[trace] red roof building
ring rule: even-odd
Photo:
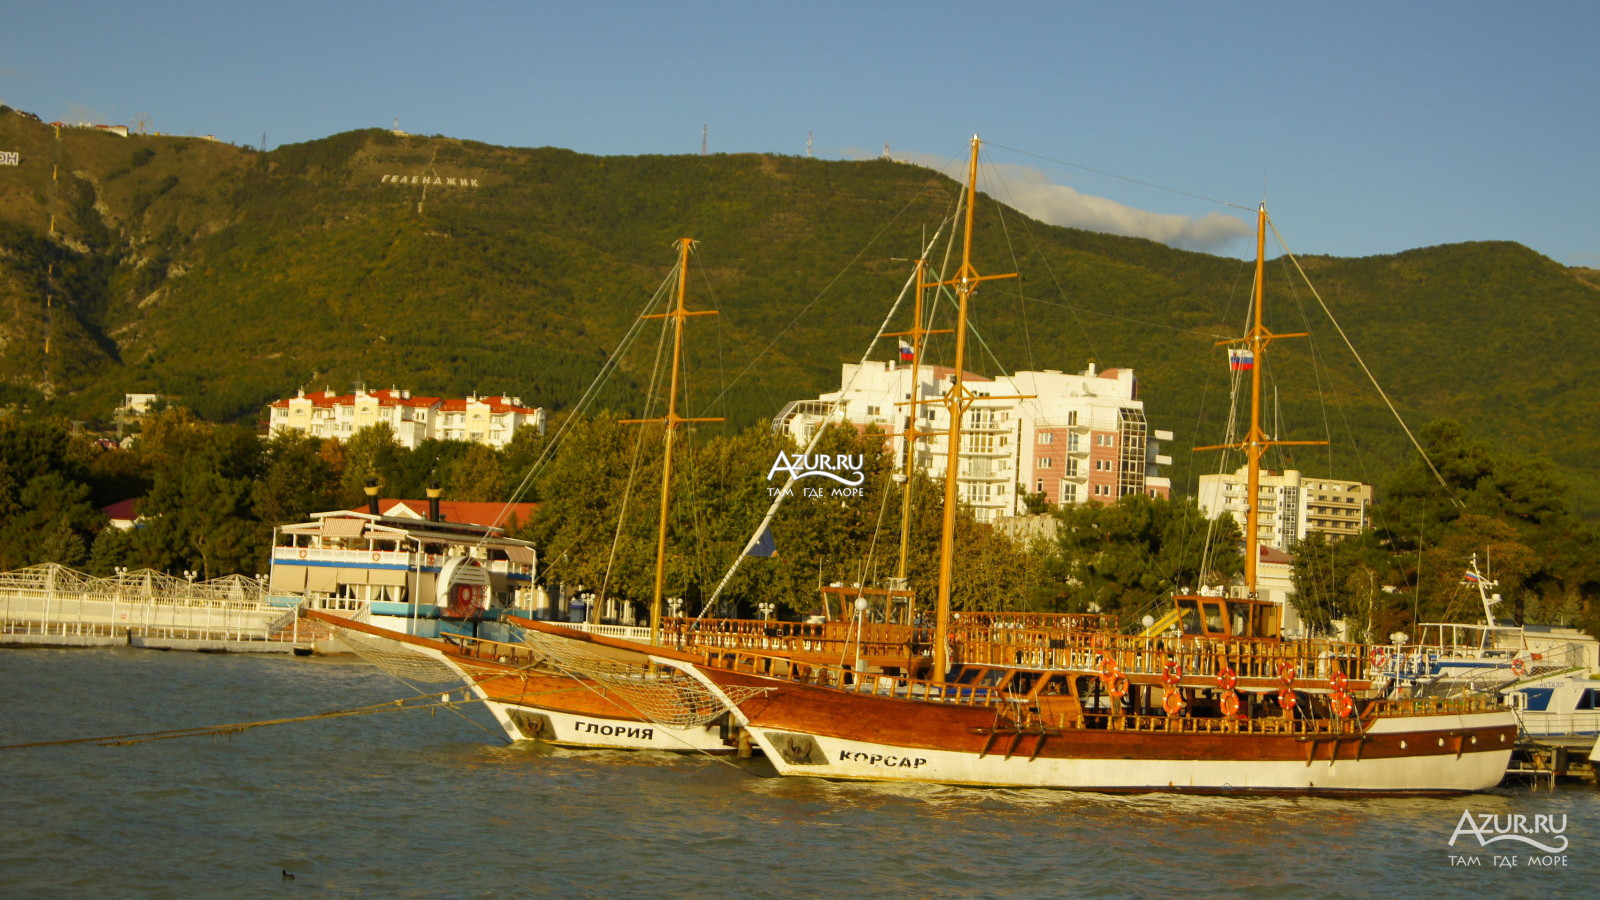
[[[296,397],[276,401],[269,405],[269,435],[293,429],[318,437],[345,440],[361,429],[387,422],[400,445],[412,449],[428,439],[458,440],[498,447],[507,445],[520,427],[531,426],[543,434],[546,418],[544,409],[524,406],[520,398],[507,396],[454,399],[415,395],[408,390],[362,390],[340,395],[327,391],[309,393],[301,389]]]

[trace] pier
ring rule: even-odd
[[[1545,784],[1553,789],[1560,779],[1574,779],[1596,783],[1600,761],[1593,753],[1597,738],[1593,735],[1549,736],[1534,737],[1525,735],[1518,740],[1506,774],[1506,783],[1531,782],[1536,785]]]
[[[148,570],[118,570],[112,577],[95,577],[53,563],[0,573],[0,646],[96,647],[117,646],[221,652],[310,652],[313,642],[326,636],[297,617],[299,597],[272,597],[262,580],[236,575],[201,581]]]

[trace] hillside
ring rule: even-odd
[[[558,410],[574,402],[670,267],[676,237],[698,239],[690,303],[722,313],[693,323],[693,409],[743,425],[771,416],[785,401],[837,387],[838,364],[856,358],[906,276],[922,235],[949,213],[959,188],[938,173],[888,161],[842,162],[764,155],[592,157],[552,148],[504,148],[447,138],[358,131],[264,153],[207,140],[60,130],[0,109],[0,148],[20,153],[20,166],[0,168],[0,399],[103,422],[124,391],[162,392],[211,419],[257,421],[266,402],[302,386],[397,385],[428,393],[507,392]],[[1310,258],[1300,261],[1375,375],[1411,424],[1455,417],[1476,434],[1559,465],[1586,515],[1600,514],[1600,391],[1594,357],[1600,291],[1590,270],[1570,270],[1517,244],[1489,242],[1436,247],[1361,259]],[[1145,241],[1046,226],[986,201],[977,252],[980,272],[1022,271],[1025,279],[984,286],[975,318],[991,360],[974,369],[1134,367],[1155,428],[1172,429],[1180,490],[1196,468],[1187,447],[1220,439],[1225,367],[1213,341],[1243,327],[1249,265]],[[1312,331],[1315,340],[1275,343],[1271,371],[1282,392],[1274,413],[1285,438],[1314,439],[1331,430],[1338,448],[1275,461],[1382,483],[1405,441],[1307,291],[1279,260],[1270,267],[1271,327],[1280,332]],[[633,362],[609,387],[608,404],[626,408],[641,391]]]

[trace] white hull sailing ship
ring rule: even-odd
[[[532,740],[570,747],[725,753],[736,749],[724,701],[679,671],[652,666],[642,654],[587,644],[585,634],[564,629],[560,638],[543,637],[536,631],[515,641],[499,641],[446,632],[434,637],[410,635],[323,611],[307,610],[305,615],[332,628],[342,642],[367,661],[419,689],[464,690],[483,703],[511,741]],[[512,622],[524,625],[542,624],[513,617]]]
[[[950,603],[956,460],[951,458],[947,478],[932,680],[871,674],[838,667],[797,666],[785,658],[754,652],[716,653],[705,663],[659,658],[694,676],[725,703],[782,774],[834,778],[1097,790],[1370,794],[1447,794],[1488,789],[1501,781],[1516,738],[1517,722],[1509,711],[1487,699],[1360,699],[1371,687],[1365,646],[1279,636],[1273,606],[1255,599],[1256,480],[1262,453],[1272,444],[1260,426],[1259,372],[1253,376],[1251,431],[1238,446],[1250,459],[1252,505],[1247,526],[1245,597],[1179,597],[1178,636],[1126,636],[1088,630],[965,634],[951,630]],[[967,300],[982,281],[969,258],[979,143],[974,137],[966,198],[963,263],[952,283],[959,305],[952,384],[947,397],[952,458],[971,395],[962,384]],[[1261,321],[1266,213],[1259,211],[1253,326],[1245,341],[1258,368],[1272,335]]]

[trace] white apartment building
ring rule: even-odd
[[[1305,476],[1298,470],[1287,470],[1280,473],[1263,470],[1259,475],[1258,540],[1262,545],[1286,551],[1312,533],[1321,533],[1334,540],[1358,533],[1367,526],[1373,495],[1372,486],[1360,482]],[[1203,511],[1212,519],[1227,511],[1243,527],[1247,520],[1248,468],[1242,467],[1233,473],[1200,476],[1198,502]]]
[[[1094,501],[1109,503],[1134,492],[1169,497],[1171,483],[1159,470],[1172,461],[1159,453],[1160,443],[1174,439],[1170,432],[1149,430],[1133,372],[1124,368],[1097,372],[1092,364],[1081,375],[1049,370],[989,378],[965,373],[963,383],[977,398],[962,422],[958,496],[983,523],[1025,512],[1021,492],[1037,492],[1056,505]],[[788,404],[773,421],[773,428],[804,444],[825,422],[842,423],[863,429],[874,424],[886,432],[898,466],[904,463],[907,426],[915,425],[914,468],[938,480],[944,477],[948,456],[948,411],[940,401],[955,373],[948,367],[921,365],[913,385],[913,366],[906,362],[873,362],[843,365],[842,390]]]
[[[461,399],[415,396],[409,390],[356,390],[353,394],[336,395],[329,391],[309,393],[302,389],[297,396],[273,402],[269,408],[269,436],[291,428],[318,437],[345,440],[358,431],[382,422],[388,423],[400,445],[412,450],[427,439],[456,440],[502,447],[509,443],[517,430],[527,424],[543,434],[547,417],[543,409],[523,406],[520,398],[508,396],[486,397],[471,396]]]

